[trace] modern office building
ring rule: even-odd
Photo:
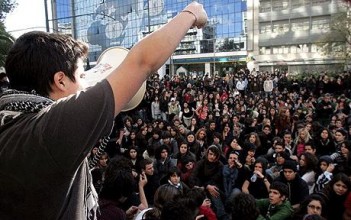
[[[181,43],[175,52],[160,71],[161,76],[166,73],[175,74],[195,74],[200,75],[217,73],[222,74],[228,71],[234,71],[245,66],[248,57],[257,69],[271,71],[282,69],[294,72],[300,72],[317,68],[322,69],[339,62],[322,55],[315,41],[328,30],[331,15],[340,10],[339,0],[200,0],[208,13],[209,21],[206,27],[202,29],[191,29]],[[105,49],[115,46],[130,48],[137,42],[166,23],[192,1],[186,0],[51,0],[52,10],[52,16],[49,20],[53,30],[70,34],[75,38],[83,40],[90,45],[90,62],[93,66],[100,55]]]
[[[115,46],[119,46],[130,48],[137,42],[151,32],[159,28],[166,23],[192,1],[186,0],[56,0],[52,0],[53,18],[49,20],[54,30],[64,30],[67,34],[67,27],[70,27],[72,36],[90,44],[90,54],[89,59],[92,64],[96,61],[101,53],[106,49]],[[205,0],[201,1],[208,13],[209,19],[208,25],[202,29],[191,29],[188,33],[175,52],[161,71],[161,73],[186,73],[201,74],[228,71],[233,70],[241,65],[245,65],[247,53],[246,46],[247,42],[246,23],[246,19],[247,7],[246,0]]]

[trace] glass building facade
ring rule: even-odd
[[[150,33],[156,30],[166,23],[192,1],[186,0],[57,0],[52,2],[52,10],[53,18],[51,19],[54,32],[55,31],[71,34],[74,38],[82,40],[88,43],[90,47],[90,53],[89,58],[90,62],[94,63],[105,49],[115,46],[121,46],[126,48],[130,48],[137,42]],[[203,0],[198,2],[203,4],[208,14],[209,21],[206,27],[202,29],[191,29],[179,45],[166,66],[165,72],[176,72],[178,68],[182,67],[188,71],[198,73],[205,73],[220,72],[228,70],[234,66],[240,66],[246,57],[247,46],[246,20],[247,4],[246,0]]]

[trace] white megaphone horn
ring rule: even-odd
[[[116,46],[107,49],[100,55],[97,61],[97,65],[91,69],[85,72],[85,82],[89,88],[94,85],[98,82],[104,79],[115,69],[119,66],[128,54],[129,50],[122,47]],[[139,105],[143,98],[146,90],[146,82],[144,82],[138,91],[130,101],[123,107],[122,112],[128,111],[133,109]]]

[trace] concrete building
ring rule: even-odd
[[[325,55],[321,49],[321,44],[318,43],[323,35],[330,31],[330,24],[333,14],[337,13],[345,9],[345,5],[343,1],[335,0],[264,0],[258,1],[251,1],[253,10],[252,15],[254,19],[254,26],[253,30],[258,39],[254,39],[253,53],[256,59],[256,64],[261,71],[287,70],[290,73],[296,73],[324,71],[328,71],[342,68],[344,61],[333,58]]]

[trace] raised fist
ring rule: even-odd
[[[204,27],[207,22],[207,14],[203,7],[203,5],[198,3],[199,2],[194,1],[193,2],[188,5],[188,6],[184,8],[183,12],[188,12],[194,15],[195,17],[195,21],[193,25],[194,26],[198,27],[196,28],[200,28]]]

